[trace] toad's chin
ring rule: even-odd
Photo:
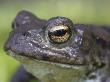
[[[83,75],[87,72],[86,71],[84,66],[77,66],[64,64],[54,63],[46,61],[38,60],[28,57],[19,55],[17,55],[13,52],[12,51],[8,51],[9,54],[10,52],[10,55],[22,63],[24,67],[27,71],[31,73],[38,78],[43,82],[50,82],[52,79],[52,82],[82,82],[82,80],[83,80],[85,76]]]

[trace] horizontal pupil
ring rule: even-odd
[[[57,30],[52,33],[52,35],[57,36],[64,36],[66,34],[67,30],[61,29],[62,30]]]

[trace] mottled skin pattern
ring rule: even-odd
[[[24,56],[38,60],[40,60],[52,62],[66,64],[70,65],[85,66],[87,71],[85,74],[87,76],[87,80],[84,82],[110,82],[109,78],[110,76],[109,64],[110,50],[110,31],[109,26],[99,26],[93,25],[77,24],[73,24],[71,20],[67,18],[63,17],[54,17],[48,20],[43,20],[38,18],[31,13],[26,11],[20,11],[13,22],[13,26],[12,24],[13,29],[5,45],[5,51],[10,52],[10,51],[16,54],[16,55],[20,55]],[[65,25],[70,27],[71,32],[71,36],[66,42],[57,44],[58,43],[51,42],[48,37],[48,30],[52,27],[56,26],[57,25]]]

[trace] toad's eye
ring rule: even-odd
[[[71,20],[65,17],[61,17],[57,16],[59,17],[54,17],[48,20],[45,26],[46,28],[45,33],[47,41],[58,44],[68,42],[71,36],[73,35],[74,31],[71,30],[75,30],[73,24]]]
[[[62,25],[58,25],[60,26],[55,26],[48,30],[48,36],[51,42],[60,43],[62,43],[68,41],[68,39],[69,39],[71,35],[71,31],[69,27]]]

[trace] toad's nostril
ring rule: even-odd
[[[22,35],[26,37],[31,37],[31,33],[27,32],[22,33]]]
[[[17,28],[21,26],[17,23],[13,22],[12,25],[12,29],[16,29]]]

